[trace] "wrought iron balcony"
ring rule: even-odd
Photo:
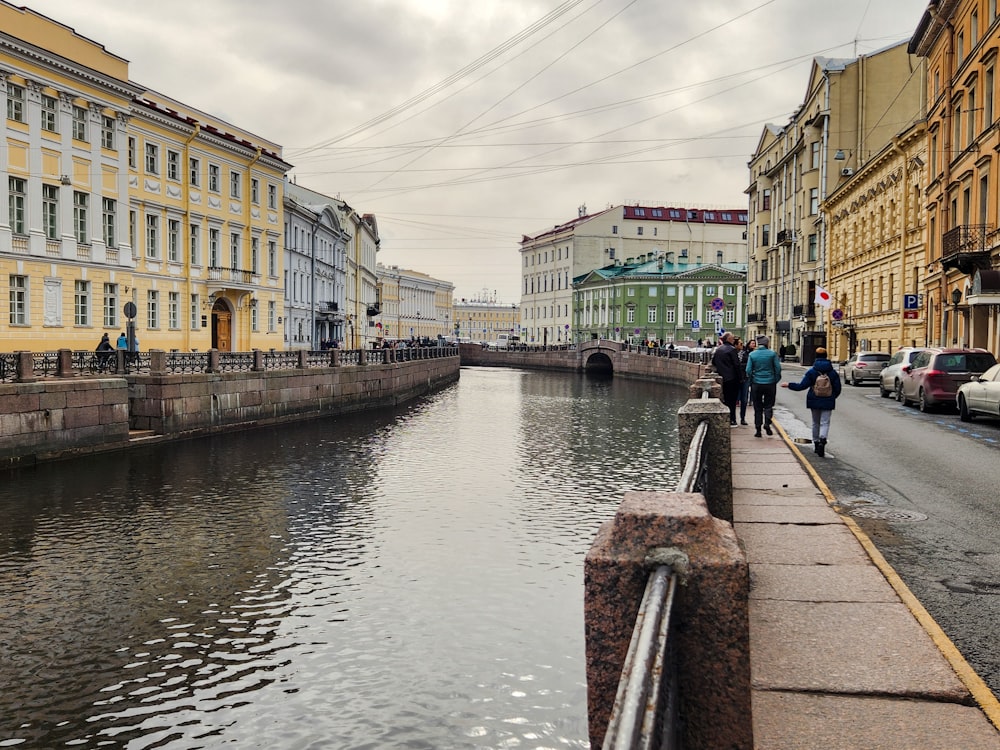
[[[758,313],[749,313],[747,317],[747,323],[761,323],[766,322],[766,314]]]
[[[339,304],[335,301],[325,301],[320,303],[325,311],[330,312],[335,312],[339,311]]]
[[[991,225],[979,224],[977,225],[961,225],[945,232],[942,239],[942,265],[946,270],[953,268],[960,270],[963,274],[972,275],[977,269],[984,270],[989,269],[992,244],[995,240],[997,233]]]
[[[802,304],[793,306],[793,317],[814,317],[815,313],[815,303],[810,303],[808,304]]]
[[[778,245],[791,244],[794,238],[794,230],[785,229],[777,232],[775,240],[777,246]]]

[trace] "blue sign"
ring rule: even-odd
[[[693,331],[694,330],[699,330],[700,328],[700,321],[698,320],[693,320],[691,326]]]
[[[903,308],[906,310],[914,310],[918,309],[918,294],[904,294],[903,299]]]

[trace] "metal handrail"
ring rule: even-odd
[[[703,491],[707,482],[707,464],[705,460],[706,441],[709,428],[707,420],[702,420],[696,428],[689,447],[685,463],[676,487],[676,491],[687,493]]]
[[[669,565],[660,565],[650,574],[636,621],[603,746],[604,750],[625,750],[661,748],[671,750],[678,746],[676,671],[674,660],[671,656],[669,635],[672,609],[678,576]],[[662,690],[665,682],[668,690]]]

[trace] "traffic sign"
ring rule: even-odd
[[[131,319],[135,317],[137,313],[137,308],[134,302],[129,301],[124,304],[124,313],[127,318]]]
[[[710,305],[712,310],[716,311],[720,311],[724,309],[725,305],[724,300],[717,297],[712,299]]]
[[[838,308],[833,310],[831,314],[832,318],[836,321],[842,320],[844,316],[844,311]]]
[[[918,294],[903,294],[903,306],[904,310],[918,310]]]
[[[691,326],[693,331],[694,330],[700,330],[700,321],[698,320],[693,320]]]
[[[915,309],[907,309],[903,311],[903,319],[918,319],[919,315],[919,311]]]

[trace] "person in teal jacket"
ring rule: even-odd
[[[807,370],[800,383],[782,383],[781,386],[794,391],[808,390],[806,404],[812,415],[812,434],[815,454],[824,458],[832,413],[835,408],[835,403],[841,392],[842,386],[841,380],[832,363],[827,357],[827,351],[823,346],[815,349],[816,359],[811,368]],[[821,373],[829,376],[832,393],[825,396],[816,394],[814,388],[817,378]]]
[[[778,355],[769,348],[769,337],[761,335],[756,338],[757,347],[747,358],[746,372],[751,384],[751,389],[754,411],[755,437],[761,437],[762,427],[769,436],[773,434],[771,426],[777,386],[781,378],[781,364]]]

